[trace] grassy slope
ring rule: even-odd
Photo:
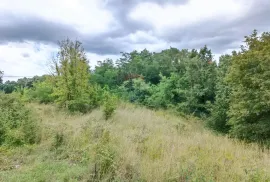
[[[105,121],[100,110],[96,110],[89,114],[81,116],[71,116],[58,110],[54,106],[32,105],[41,119],[42,129],[42,138],[40,144],[32,146],[26,146],[14,149],[0,148],[0,181],[106,181],[110,180],[119,181],[270,181],[270,151],[262,152],[254,145],[246,145],[222,136],[216,136],[207,131],[197,122],[193,120],[185,120],[160,111],[156,112],[128,105],[121,105],[111,120]]]

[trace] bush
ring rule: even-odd
[[[87,99],[80,98],[80,99],[68,101],[66,102],[68,110],[72,112],[78,112],[76,111],[83,113],[87,113],[90,109],[91,111],[91,105],[90,107],[89,103]]]
[[[45,104],[53,102],[56,99],[52,96],[53,90],[53,88],[49,81],[44,81],[42,82],[37,82],[33,84],[33,88],[29,89],[25,89],[24,94],[26,100],[33,101],[37,101],[41,103],[45,103]]]
[[[0,145],[9,145],[16,146],[24,144],[32,144],[38,142],[39,137],[38,133],[38,125],[36,121],[32,116],[31,111],[25,107],[21,100],[15,95],[6,94],[0,93],[0,114],[1,112],[0,119]]]
[[[102,101],[102,93],[103,91],[100,86],[96,85],[92,85],[87,92],[82,94],[81,96],[77,97],[72,100],[68,101],[65,101],[65,104],[68,110],[72,112],[77,112],[86,113],[99,106],[101,106],[100,105]]]
[[[129,101],[135,103],[143,104],[146,105],[146,100],[150,95],[150,88],[151,88],[150,84],[145,83],[144,80],[140,79],[130,79],[132,80],[125,81],[118,89],[118,94],[121,98]]]
[[[115,175],[116,177],[117,163],[117,153],[110,140],[110,132],[108,131],[104,131],[102,136],[96,145],[94,149],[96,154],[94,160],[94,165],[92,171],[91,177],[91,181],[114,181]]]
[[[116,109],[116,104],[117,100],[116,96],[111,94],[106,90],[105,91],[103,95],[103,106],[104,104],[103,112],[106,120],[108,119],[112,116]]]

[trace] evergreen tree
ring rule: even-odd
[[[229,131],[230,127],[227,123],[229,119],[229,117],[227,113],[229,109],[229,98],[231,90],[231,89],[225,79],[226,76],[228,72],[231,62],[232,56],[230,55],[224,55],[219,58],[219,64],[217,70],[217,81],[215,93],[216,94],[215,98],[215,102],[212,106],[211,109],[211,115],[208,119],[208,125],[213,129],[220,132],[226,133]]]

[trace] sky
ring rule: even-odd
[[[74,40],[78,40],[82,42],[90,62],[90,66],[93,68],[98,60],[103,60],[107,58],[111,58],[115,60],[124,52],[147,49],[151,51],[158,52],[166,48],[175,47],[179,49],[198,49],[206,44],[217,57],[222,54],[229,53],[233,50],[238,49],[243,42],[244,36],[250,35],[255,28],[260,32],[270,31],[270,0],[22,0],[0,0],[0,70],[4,70],[5,76],[29,76],[40,75],[48,73],[47,65],[57,51],[57,41],[62,40],[68,37]],[[10,79],[16,79],[6,77],[5,80]]]

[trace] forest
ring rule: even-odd
[[[16,81],[3,81],[4,70],[0,70],[0,164],[0,180],[13,181],[34,179],[40,181],[203,181],[270,181],[270,163],[269,159],[270,135],[270,31],[259,34],[254,30],[251,35],[244,37],[242,45],[230,54],[222,55],[216,60],[210,48],[206,46],[199,49],[184,49],[170,48],[157,53],[146,50],[121,53],[121,57],[116,60],[108,59],[99,61],[94,68],[90,68],[86,53],[81,42],[68,39],[60,41],[57,55],[50,61],[48,74],[31,78],[21,78]],[[16,168],[8,169],[19,160],[23,160],[19,166],[27,165],[21,171],[11,174]],[[128,139],[133,132],[132,139],[136,141],[136,148],[129,149]],[[62,161],[61,166],[49,166],[48,157],[55,161]],[[43,171],[69,171],[65,173],[59,172],[49,178],[50,173],[42,175]],[[74,166],[70,167],[65,161],[73,161]],[[39,151],[45,151],[41,158],[37,157]],[[247,160],[251,160],[255,166],[250,167]],[[184,164],[179,167],[174,160]],[[45,160],[47,165],[39,166]],[[29,175],[25,174],[28,170],[32,171]],[[37,165],[33,170],[30,166]],[[172,158],[167,157],[171,152]],[[80,124],[82,129],[77,129]]]

